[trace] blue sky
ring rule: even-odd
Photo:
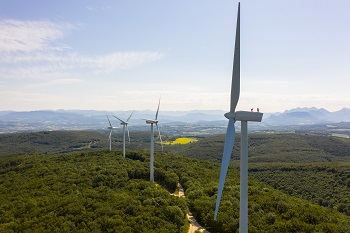
[[[0,110],[81,109],[110,110],[133,110],[156,109],[159,96],[162,95],[161,110],[191,110],[195,109],[216,110],[229,110],[229,101],[237,7],[238,1],[226,0],[215,1],[211,0],[172,1],[156,0],[141,1],[111,0],[94,1],[90,0],[58,1],[36,0],[1,0],[0,8]],[[258,107],[265,112],[282,111],[297,107],[322,107],[332,111],[350,106],[349,88],[350,84],[350,2],[345,0],[326,1],[322,0],[250,0],[241,2],[241,93],[237,110],[244,110]]]

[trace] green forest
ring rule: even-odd
[[[285,163],[251,163],[249,171],[251,176],[265,183],[290,195],[300,197],[304,199],[309,200],[316,204],[334,209],[349,216],[350,216],[350,162],[338,162],[336,163],[305,163],[301,164]]]
[[[220,166],[224,135],[216,135],[199,139],[198,143],[164,146],[165,152],[155,152],[155,184],[149,183],[149,133],[137,133],[124,159],[120,150],[110,152],[102,148],[109,148],[105,135],[92,132],[70,132],[47,132],[6,135],[0,135],[0,232],[176,232],[183,233],[188,231],[188,221],[185,213],[190,210],[198,222],[210,232],[238,232],[239,228],[239,137],[238,136],[226,182],[217,221],[213,220]],[[318,136],[289,134],[273,135],[253,135],[249,138],[249,232],[350,232],[350,173],[349,169],[350,145],[349,140]],[[184,187],[185,197],[175,197],[178,182]],[[113,143],[120,147],[119,134]],[[11,146],[16,153],[11,154]],[[160,145],[155,149],[160,151]]]
[[[187,205],[184,199],[169,194],[177,188],[178,178],[176,174],[158,167],[155,176],[158,185],[152,185],[147,179],[149,175],[149,166],[145,161],[143,155],[134,153],[128,154],[129,159],[124,159],[120,153],[100,151],[96,152],[58,155],[23,155],[2,157],[0,165],[0,232],[180,232],[184,222]]]

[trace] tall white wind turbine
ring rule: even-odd
[[[162,150],[163,153],[163,145],[160,132],[158,125],[158,119],[157,121],[159,109],[160,103],[160,99],[159,97],[159,102],[156,114],[154,120],[148,119],[143,119],[146,120],[146,123],[151,125],[151,134],[150,151],[150,181],[153,182],[154,182],[154,132],[153,125],[155,124],[157,128],[161,144]]]
[[[219,207],[223,189],[226,176],[234,144],[235,136],[235,127],[234,123],[237,121],[241,121],[241,146],[240,169],[240,221],[239,225],[240,233],[248,233],[248,143],[247,122],[250,121],[261,122],[263,113],[247,111],[236,111],[236,107],[239,99],[240,89],[240,3],[238,3],[238,8],[236,32],[232,78],[230,112],[226,113],[225,117],[229,119],[226,135],[223,153],[218,192],[214,217],[215,220],[217,217]]]
[[[112,150],[111,145],[112,140],[111,136],[112,136],[113,129],[116,129],[116,127],[113,127],[110,121],[108,116],[106,115],[107,118],[110,126],[107,128],[111,131],[110,132],[108,140],[109,142],[109,146],[110,152]]]
[[[125,159],[125,129],[127,130],[129,142],[130,144],[130,136],[128,128],[128,121],[129,121],[131,117],[134,112],[135,111],[133,111],[126,121],[124,121],[119,118],[115,116],[113,116],[119,120],[121,125],[123,125],[123,156]]]

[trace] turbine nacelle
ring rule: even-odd
[[[158,122],[158,120],[142,119],[146,121],[146,124],[157,124]]]
[[[262,121],[263,113],[259,112],[241,111],[237,111],[235,114],[235,120],[238,121],[245,121],[260,122]]]
[[[263,115],[264,114],[260,112],[242,111],[239,111],[235,112],[229,112],[224,114],[224,116],[228,119],[233,118],[235,122],[236,121],[246,121],[261,122]]]

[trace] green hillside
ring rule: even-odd
[[[350,140],[330,137],[311,135],[283,134],[249,134],[249,162],[290,162],[294,163],[313,162],[346,161],[350,161]],[[171,151],[191,157],[209,160],[216,162],[221,162],[225,135],[214,135],[199,140],[198,142],[185,145],[173,145],[164,147],[166,151]],[[232,156],[235,160],[239,159],[240,151],[240,134],[238,134],[235,141],[235,145]]]
[[[273,187],[282,191],[287,194],[309,200],[316,204],[334,209],[350,216],[350,162],[332,163],[322,163],[251,163],[249,166],[249,175]]]
[[[249,134],[249,162],[309,162],[350,161],[350,140],[330,137],[311,135],[283,134]],[[68,153],[78,151],[92,151],[98,149],[109,149],[108,139],[108,132],[102,133],[86,131],[50,131],[48,132],[22,133],[16,134],[0,134],[0,155],[6,155],[22,153]],[[199,138],[198,142],[181,145],[164,145],[164,151],[172,153],[185,155],[189,157],[198,158],[219,162],[221,161],[223,147],[225,135],[215,135],[204,138]],[[136,150],[149,150],[150,136],[150,132],[130,132],[131,143],[127,145],[127,149]],[[112,136],[112,146],[113,150],[122,150],[122,134],[117,133]],[[240,149],[240,133],[236,138],[235,147],[233,153],[233,159],[239,159]],[[161,151],[161,147],[159,141],[155,139],[155,151]],[[163,140],[174,140],[175,138],[162,135]]]
[[[313,203],[333,209],[345,214],[350,215],[350,175],[349,169],[350,165],[350,140],[330,137],[311,135],[281,134],[262,135],[252,134],[249,137],[249,176],[269,185],[290,195],[311,201]],[[201,140],[197,143],[176,148],[179,152],[188,156],[220,162],[224,140],[224,135],[215,135]],[[236,147],[233,152],[233,163],[234,169],[239,170],[239,166],[240,142],[239,134],[235,143]]]
[[[350,174],[348,168],[350,164],[350,140],[337,138],[311,135],[281,134],[249,134],[249,166],[250,184],[249,209],[252,205],[250,220],[251,232],[294,232],[289,230],[303,228],[307,232],[332,232],[325,229],[334,223],[320,217],[325,210],[330,216],[337,216],[336,212],[350,216]],[[149,132],[131,132],[131,143],[127,145],[129,159],[122,159],[120,155],[122,146],[122,134],[113,134],[113,152],[101,151],[108,148],[107,133],[75,131],[46,132],[0,135],[1,176],[0,188],[2,192],[1,197],[11,202],[20,190],[25,190],[29,187],[33,187],[33,191],[46,187],[45,192],[59,179],[65,193],[52,193],[51,196],[77,198],[69,196],[70,185],[66,187],[67,177],[78,177],[84,181],[74,182],[76,186],[87,181],[82,190],[87,193],[95,193],[90,198],[98,200],[100,193],[99,186],[111,188],[110,192],[122,193],[131,197],[139,195],[148,183],[149,169],[148,159],[149,141]],[[186,190],[187,204],[198,220],[212,232],[235,232],[238,226],[239,174],[239,164],[240,136],[238,133],[229,177],[224,191],[231,193],[223,196],[222,217],[213,223],[212,217],[217,189],[218,175],[225,135],[216,135],[204,138],[199,138],[198,142],[181,145],[163,145],[166,153],[156,155],[156,174],[162,176],[156,181],[166,190],[160,191],[165,195],[176,188],[176,183],[179,179]],[[302,209],[316,208],[317,221],[308,226],[304,214],[294,209],[295,205]],[[32,185],[31,181],[49,171],[56,171],[50,175],[57,177],[45,186]],[[279,198],[293,213],[297,218],[286,222],[285,212],[279,212],[278,207],[270,207]],[[127,177],[111,187],[111,178],[96,187],[96,175],[106,167],[104,177]],[[12,193],[4,192],[19,182],[9,174],[27,182],[28,186],[20,186]],[[17,212],[10,222],[0,226],[24,226],[22,222],[15,221]],[[79,204],[86,211],[90,211],[91,219],[99,218],[93,215],[97,210],[86,207],[87,202]],[[135,183],[138,188],[132,192],[119,183]],[[36,206],[38,214],[55,213],[57,207],[44,211]],[[101,221],[88,227],[80,227],[84,229],[96,229],[101,231]],[[26,172],[32,172],[34,167],[46,170],[29,176]],[[78,231],[78,222],[73,221],[71,231]],[[31,194],[27,194],[26,198],[21,197],[22,208]],[[7,206],[2,213],[20,208]],[[235,216],[236,220],[228,224],[228,216]],[[80,169],[94,172],[79,174]],[[156,143],[156,152],[161,150],[160,144]],[[163,139],[174,140],[176,138],[163,136]],[[131,153],[131,148],[139,151]],[[4,180],[10,183],[5,187]],[[62,166],[62,171],[55,166]],[[266,221],[274,224],[265,225]],[[123,221],[131,221],[123,217]],[[124,227],[130,226],[123,222]],[[321,227],[320,223],[328,225]],[[184,212],[183,207],[177,206]],[[319,210],[320,206],[327,207]],[[350,220],[345,218],[346,224]],[[349,232],[340,230],[335,232]],[[146,226],[149,232],[153,231]],[[281,228],[280,223],[286,228]],[[269,212],[264,208],[270,208]]]
[[[47,131],[43,132],[24,133],[8,134],[0,134],[0,155],[6,155],[24,153],[67,153],[79,150],[85,150],[98,149],[103,147],[107,148],[107,137],[103,137],[103,135],[98,133],[86,131]]]
[[[69,153],[79,151],[91,151],[103,149],[109,149],[109,145],[108,138],[109,132],[105,132],[79,131],[46,131],[44,132],[21,133],[11,134],[0,134],[0,156],[23,153],[42,153],[40,154],[49,153]],[[131,139],[131,143],[127,144],[127,148],[140,150],[149,148],[150,137],[150,133],[146,132],[132,132],[130,135]],[[122,133],[114,133],[112,136],[112,150],[122,150]],[[161,150],[160,143],[156,143],[155,148],[157,150]]]
[[[217,222],[213,220],[214,209],[220,165],[213,162],[191,158],[160,153],[155,153],[155,179],[158,185],[151,185],[148,180],[149,174],[149,156],[147,152],[138,151],[128,152],[126,160],[119,152],[96,151],[92,152],[80,152],[69,154],[47,154],[2,156],[0,164],[0,232],[164,232],[180,232],[185,222],[185,211],[188,206],[198,221],[211,232],[238,232],[239,178],[237,169],[230,167]],[[350,232],[350,217],[338,212],[280,192],[256,180],[249,179],[249,232]],[[170,195],[174,190],[178,181],[184,186],[187,200]]]
[[[168,190],[174,191],[178,182],[178,178],[174,173],[157,168],[154,179],[163,186],[153,186],[147,179],[149,175],[148,165],[138,154],[132,153],[128,157],[138,158],[142,160],[125,159],[118,153],[100,151],[99,152],[56,155],[30,155],[6,156],[1,159],[0,166],[0,232],[136,232],[180,232],[181,228],[185,222],[186,204],[184,199],[170,195]]]

